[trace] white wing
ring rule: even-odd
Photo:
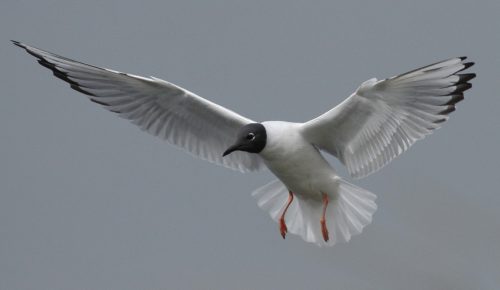
[[[222,153],[232,144],[239,128],[253,121],[223,107],[209,101],[173,84],[154,77],[148,78],[127,74],[82,63],[14,41],[15,45],[24,48],[27,52],[36,57],[41,65],[52,70],[55,76],[69,83],[73,89],[88,95],[90,99],[122,117],[130,120],[144,130],[186,150],[192,154],[211,162],[244,172],[257,170],[263,168],[263,162],[257,154],[251,154],[244,152],[236,152],[223,158]]]
[[[458,74],[474,64],[470,62],[464,62],[465,56],[446,60],[387,79],[379,81],[372,79],[365,82],[348,98],[340,104],[324,114],[304,124],[304,134],[308,140],[320,148],[334,155],[346,166],[352,177],[357,178],[366,176],[380,169],[407,149],[418,140],[423,138],[439,127],[449,118],[448,114],[455,110],[455,104],[463,99],[463,92],[472,86],[467,82],[475,77],[475,73]]]

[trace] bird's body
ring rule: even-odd
[[[315,146],[308,141],[303,135],[302,128],[303,124],[277,121],[268,121],[262,123],[266,129],[268,140],[266,146],[259,154],[263,159],[268,168],[285,184],[287,188],[300,198],[305,199],[312,199],[320,201],[322,197],[322,193],[334,194],[335,177],[337,178],[335,171]]]
[[[130,120],[148,133],[162,138],[194,155],[219,165],[244,172],[259,170],[267,167],[278,179],[252,192],[259,206],[268,212],[272,218],[280,224],[280,231],[283,238],[289,232],[300,236],[306,241],[322,245],[332,246],[338,241],[349,241],[352,236],[358,234],[370,223],[377,208],[374,194],[350,183],[338,176],[321,152],[326,152],[338,158],[346,167],[351,177],[358,178],[366,176],[382,168],[416,142],[440,127],[455,109],[455,104],[464,98],[463,93],[471,87],[469,81],[476,76],[472,73],[459,73],[474,64],[465,61],[465,57],[452,58],[383,80],[371,79],[365,82],[350,96],[336,107],[307,122],[295,123],[281,121],[255,122],[178,86],[154,77],[147,78],[89,65],[14,41],[15,45],[19,46],[38,59],[39,63],[52,71],[55,76],[70,84],[71,88],[87,95],[93,101],[124,118]]]

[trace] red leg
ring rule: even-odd
[[[329,235],[326,223],[325,214],[326,216],[326,211],[329,201],[328,195],[324,193],[323,194],[323,209],[322,216],[320,220],[321,228],[324,241],[327,242],[329,239]]]
[[[285,238],[285,237],[287,233],[287,227],[285,223],[285,214],[293,200],[294,197],[292,192],[290,190],[289,192],[289,196],[286,204],[282,214],[279,220],[280,232],[284,240]]]

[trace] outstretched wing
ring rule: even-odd
[[[353,94],[340,104],[324,114],[304,124],[304,134],[309,141],[324,150],[336,156],[347,168],[353,178],[360,178],[368,175],[380,169],[415,143],[441,126],[444,121],[448,120],[449,114],[455,110],[455,104],[464,98],[463,93],[472,86],[467,82],[476,76],[472,73],[458,73],[473,65],[473,62],[464,62],[467,57],[459,57],[443,61],[383,80],[371,79],[363,83]]]
[[[198,157],[226,167],[244,172],[257,170],[263,168],[263,162],[257,154],[251,154],[244,152],[236,152],[223,158],[222,154],[232,143],[239,128],[253,121],[225,108],[198,96],[176,85],[154,77],[147,78],[89,65],[29,46],[19,42],[13,41],[15,45],[25,49],[28,53],[36,57],[41,65],[52,70],[55,76],[69,83],[72,88],[87,95],[93,101],[137,125],[143,130],[160,137]]]

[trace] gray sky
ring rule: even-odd
[[[66,1],[4,0],[0,6],[1,62],[0,145],[0,289],[398,289],[497,289],[500,282],[500,180],[498,176],[500,130],[498,85],[500,68],[500,1],[347,1],[343,4],[336,1],[169,1]],[[471,70],[479,75],[447,124],[376,174],[355,183],[377,194],[379,208],[371,225],[349,243],[321,249],[292,235],[283,242],[276,224],[257,205],[249,193],[273,178],[270,172],[244,175],[198,160],[145,133],[93,103],[58,80],[24,52],[10,44],[12,38],[84,62],[141,75],[152,75],[175,83],[255,120],[306,121],[329,109],[347,97],[362,82],[372,77],[384,78],[449,57],[466,55],[477,64]]]

